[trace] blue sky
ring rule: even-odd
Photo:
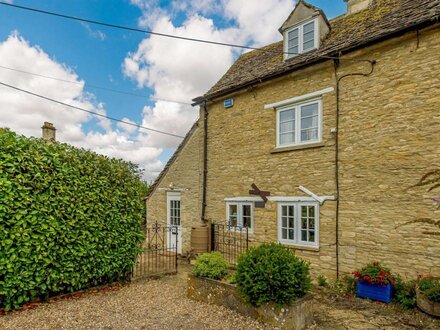
[[[157,102],[147,97],[155,95],[160,98],[190,102],[191,98],[201,95],[221,76],[237,56],[237,51],[216,46],[205,46],[184,42],[177,42],[155,38],[139,33],[111,29],[101,26],[89,25],[7,7],[0,5],[0,65],[69,80],[86,83],[80,88],[61,82],[53,82],[0,68],[0,80],[44,94],[53,93],[54,98],[84,106],[117,118],[124,118],[137,123],[183,136],[197,117],[197,109],[167,102]],[[260,46],[281,38],[276,30],[293,8],[293,0],[225,0],[221,1],[201,0],[160,1],[156,0],[13,0],[14,4],[32,7],[116,24],[153,30],[161,32]],[[149,180],[154,179],[179,143],[179,139],[127,130],[119,126],[78,114],[63,115],[66,109],[59,109],[25,95],[15,95],[8,91],[10,99],[6,104],[0,104],[0,126],[6,126],[22,134],[38,136],[42,122],[47,119],[54,121],[62,141],[139,163],[149,172],[145,178]],[[344,14],[347,5],[341,0],[313,0],[309,2],[323,10],[329,18]],[[129,96],[96,89],[89,85],[95,85],[145,95],[141,97]],[[217,59],[208,61],[196,55],[215,50]],[[17,116],[12,121],[6,114],[6,107]],[[274,26],[262,26],[261,20],[273,22]],[[0,92],[4,95],[6,91],[3,86]]]

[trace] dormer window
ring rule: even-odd
[[[314,18],[294,27],[290,28],[285,31],[284,42],[285,59],[291,58],[295,56],[309,51],[318,48],[318,20]]]

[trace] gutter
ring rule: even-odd
[[[209,95],[201,96],[194,99],[192,106],[200,105],[204,102],[209,102],[221,97],[245,88],[250,87],[263,82],[277,78],[311,65],[327,61],[332,59],[319,57],[318,58],[300,63],[293,66],[284,71],[267,75],[265,77],[254,79],[241,85],[229,88],[219,92]],[[440,19],[440,15],[428,21],[400,29],[393,32],[360,44],[348,47],[344,49],[326,54],[318,55],[321,56],[326,56],[333,57],[340,59],[341,56],[376,43],[399,36],[407,32],[413,31],[439,23]]]

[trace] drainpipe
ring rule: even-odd
[[[208,135],[207,137],[208,131],[208,113],[207,109],[206,100],[203,105],[203,118],[204,126],[203,149],[203,172],[202,195],[202,210],[201,219],[204,224],[207,221],[205,217],[206,211],[206,205],[207,185],[207,154],[208,148],[207,144],[208,140],[207,141]]]
[[[371,68],[370,72],[366,73],[351,73],[338,76],[339,59],[334,59],[334,65],[336,84],[336,121],[335,144],[335,175],[336,197],[336,244],[335,242],[336,250],[336,275],[338,280],[340,271],[339,266],[339,223],[340,195],[339,172],[339,137],[340,115],[340,83],[342,79],[349,77],[355,76],[359,76],[368,77],[374,72],[375,60],[358,60],[361,62],[366,62],[370,64]]]

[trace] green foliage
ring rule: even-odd
[[[199,256],[196,261],[193,271],[193,275],[197,277],[204,277],[219,280],[226,276],[228,272],[229,265],[220,252],[212,252],[210,253],[205,253]]]
[[[264,244],[256,248],[251,249],[239,257],[235,278],[237,282],[238,288],[243,295],[246,301],[257,307],[267,302],[274,302],[279,305],[288,304],[294,300],[303,297],[310,290],[311,284],[309,269],[309,264],[305,261],[295,256],[292,250],[277,244]]]
[[[416,307],[416,291],[415,289],[416,285],[416,281],[407,281],[409,282],[404,281],[399,277],[397,277],[396,282],[394,288],[394,301],[400,305],[404,309],[412,309]]]
[[[355,271],[353,275],[355,279],[359,279],[359,281],[368,283],[373,284],[380,284],[385,286],[389,284],[393,286],[395,285],[396,277],[392,274],[390,268],[383,266],[380,262],[376,261],[366,265],[366,266],[359,270]]]
[[[318,285],[321,287],[328,287],[329,285],[327,280],[325,276],[321,275],[320,274],[317,278],[318,282]]]
[[[430,289],[425,291],[425,294],[428,299],[429,300],[435,302],[440,303],[440,287],[434,287]]]
[[[142,196],[145,186],[140,179],[141,173],[136,165],[113,159],[67,145],[57,143],[49,145],[38,139],[29,139],[0,128],[0,307],[15,308],[37,297],[46,298],[57,293],[70,292],[126,278],[132,268],[144,237],[139,227],[144,218]]]
[[[420,278],[417,283],[419,290],[424,293],[429,300],[436,302],[440,302],[440,279],[429,276],[421,278]]]

